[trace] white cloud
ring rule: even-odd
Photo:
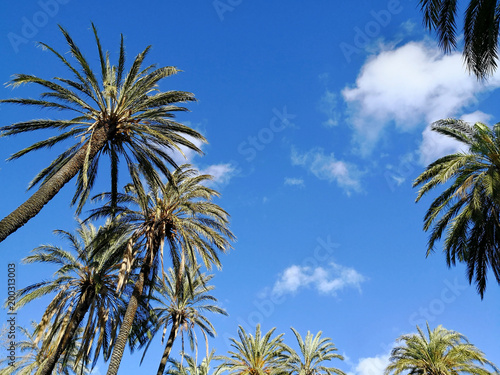
[[[473,124],[477,122],[486,123],[486,124],[491,120],[492,116],[483,112],[478,110],[472,113],[462,115],[461,118],[462,120],[467,122]]]
[[[286,177],[284,181],[284,184],[290,186],[304,187],[305,186],[304,181],[303,179],[295,178],[290,178]]]
[[[400,27],[402,30],[404,35],[412,35],[419,25],[411,20],[407,20],[400,25]]]
[[[424,166],[426,166],[439,158],[449,154],[467,150],[465,145],[450,137],[445,136],[432,130],[429,125],[422,133],[422,142],[418,151],[419,153],[419,162]],[[472,113],[463,115],[461,119],[472,124],[476,122],[488,123],[491,117],[492,116],[480,111],[476,111]]]
[[[293,265],[283,271],[279,279],[273,286],[272,292],[278,295],[282,295],[288,293],[294,293],[303,288],[313,287],[321,293],[334,295],[346,288],[351,287],[361,290],[361,283],[365,281],[365,277],[352,268],[347,267],[331,262],[327,268],[319,267],[314,268],[303,266]]]
[[[359,145],[361,153],[368,154],[380,137],[385,128],[392,122],[401,130],[405,131],[439,119],[454,116],[467,106],[475,102],[478,93],[498,87],[500,83],[498,75],[485,84],[479,82],[465,71],[461,55],[457,53],[443,55],[438,48],[422,42],[411,42],[396,49],[383,51],[369,59],[362,68],[354,87],[346,87],[342,92],[344,99],[349,104],[350,120],[356,132],[355,138]]]
[[[341,161],[336,159],[333,153],[328,155],[324,153],[324,150],[320,148],[316,148],[302,154],[293,149],[291,154],[292,165],[299,165],[303,166],[313,173],[317,178],[331,182],[336,182],[338,186],[344,189],[348,194],[353,191],[358,192],[362,191],[360,181],[361,173],[355,165],[347,162]]]
[[[390,364],[389,360],[390,354],[383,354],[385,355],[374,356],[376,357],[361,358],[355,368],[354,371],[356,375],[383,375],[385,368]]]
[[[455,153],[463,149],[463,145],[459,142],[449,137],[443,135],[431,130],[429,125],[422,133],[422,142],[418,151],[420,155],[420,165],[426,166],[433,162],[439,158],[449,154]]]
[[[227,185],[229,182],[238,172],[236,167],[229,163],[221,164],[211,165],[204,169],[200,171],[200,174],[208,174],[213,176],[212,184],[223,185]]]

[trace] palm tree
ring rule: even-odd
[[[162,342],[164,341],[168,326],[170,325],[170,331],[157,373],[159,375],[163,375],[174,342],[179,333],[187,333],[192,351],[197,343],[196,336],[194,329],[198,327],[204,335],[207,351],[207,357],[209,356],[207,335],[214,338],[215,330],[212,324],[203,313],[208,312],[227,315],[226,311],[216,305],[217,299],[209,293],[214,289],[214,285],[207,285],[214,275],[200,274],[199,268],[188,267],[179,284],[176,273],[171,267],[164,278],[159,277],[157,290],[159,295],[154,298],[161,305],[154,308],[157,320],[145,350],[145,354],[155,334],[163,329]],[[181,341],[184,342],[184,336]]]
[[[341,375],[345,375],[344,372],[334,367],[328,367],[324,365],[324,361],[330,361],[334,359],[344,360],[343,356],[336,353],[337,349],[330,338],[321,338],[322,332],[319,332],[314,336],[309,330],[304,341],[299,333],[293,328],[291,328],[297,340],[300,351],[300,355],[292,349],[288,349],[289,352],[287,362],[288,373],[299,375],[319,375],[326,374],[330,375],[334,374]]]
[[[424,221],[424,231],[431,230],[427,255],[433,251],[435,243],[445,232],[444,249],[448,266],[455,265],[457,261],[466,263],[469,282],[474,278],[482,299],[485,291],[488,269],[492,270],[498,283],[500,283],[500,254],[499,249],[500,239],[499,235],[500,195],[500,124],[496,124],[492,129],[481,123],[471,125],[460,120],[440,120],[432,125],[432,130],[453,138],[464,144],[469,150],[445,156],[432,163],[414,182],[414,186],[420,186],[416,202],[438,185],[449,183],[442,194],[434,200],[427,211]]]
[[[42,336],[41,341],[38,336],[39,326],[35,321],[31,322],[32,331],[18,325],[17,329],[27,338],[16,343],[16,349],[25,354],[17,356],[13,366],[8,365],[0,370],[0,375],[34,375],[38,373],[39,368],[43,367],[48,359],[47,354],[56,349],[54,344],[48,345],[45,341],[46,336]],[[85,365],[77,367],[76,360],[77,354],[81,347],[81,342],[78,335],[71,343],[68,355],[64,361],[61,357],[57,363],[54,370],[55,374],[62,374],[66,375],[75,374],[87,374],[91,371]],[[6,358],[0,359],[0,364],[7,364],[9,360]]]
[[[465,336],[457,332],[448,330],[440,326],[431,331],[427,323],[427,328],[428,338],[421,329],[417,326],[418,334],[409,334],[400,336],[396,341],[404,343],[394,348],[391,353],[390,362],[384,373],[387,375],[391,374],[398,375],[402,373],[414,375],[454,375],[461,374],[489,375],[493,374],[484,367],[486,365],[491,366],[497,374],[499,370],[483,356],[485,355],[473,345],[469,343]]]
[[[75,359],[77,363],[81,361],[86,365],[92,356],[94,366],[102,350],[106,358],[115,336],[114,330],[119,321],[120,312],[124,303],[116,291],[122,254],[121,249],[129,237],[122,235],[113,237],[108,234],[108,228],[97,229],[93,226],[80,223],[75,235],[64,231],[55,231],[69,241],[71,248],[71,252],[56,246],[48,245],[40,246],[32,251],[35,253],[22,260],[26,263],[56,264],[60,268],[55,272],[56,279],[49,281],[43,281],[19,290],[16,305],[20,308],[35,299],[51,294],[56,294],[46,309],[38,328],[38,338],[47,331],[48,343],[55,343],[56,348],[48,355],[40,374],[50,374],[63,353],[70,354],[67,349],[79,329],[82,329],[81,344]],[[93,255],[93,247],[99,237],[106,235],[107,249]]]
[[[159,81],[180,71],[174,67],[142,66],[151,46],[149,46],[135,58],[129,71],[125,72],[125,51],[122,35],[119,51],[118,66],[111,66],[108,52],[103,52],[96,29],[92,24],[99,54],[101,81],[97,78],[83,54],[65,29],[60,27],[76,63],[67,60],[64,53],[60,53],[44,43],[39,43],[54,54],[70,72],[73,78],[69,79],[56,77],[52,80],[46,80],[33,75],[17,74],[10,84],[15,87],[27,83],[36,84],[48,90],[40,95],[40,99],[7,99],[0,102],[61,110],[75,116],[70,119],[60,120],[37,119],[0,127],[1,137],[32,131],[54,129],[62,133],[40,141],[12,155],[9,159],[16,159],[32,151],[53,146],[64,141],[77,140],[74,144],[64,151],[46,168],[39,173],[30,184],[29,189],[40,183],[39,189],[24,203],[0,222],[0,242],[23,225],[40,211],[68,181],[78,174],[76,191],[72,203],[78,203],[77,212],[82,209],[96,178],[100,156],[105,153],[109,156],[111,167],[111,190],[116,198],[118,179],[118,166],[120,158],[124,159],[130,172],[136,169],[160,182],[158,171],[169,177],[168,164],[177,166],[167,151],[176,150],[181,151],[180,145],[201,153],[199,148],[186,137],[206,141],[202,135],[190,128],[172,120],[174,111],[187,111],[175,103],[195,101],[193,94],[181,91],[158,91]]]
[[[498,42],[500,15],[500,6],[497,1],[482,1],[470,0],[464,15],[464,24],[463,28],[464,42],[463,56],[469,70],[475,74],[478,79],[483,79],[493,74],[497,67],[498,51]],[[457,47],[457,38],[456,19],[459,1],[455,0],[419,0],[421,7],[426,28],[436,31],[440,46],[446,53]]]
[[[215,350],[213,349],[208,356],[203,359],[200,365],[197,365],[196,359],[182,353],[182,358],[185,358],[187,363],[187,367],[181,362],[174,359],[169,359],[173,366],[167,369],[166,374],[171,375],[209,375],[210,369],[211,371],[210,364],[214,358]]]
[[[231,338],[231,346],[236,350],[228,352],[229,356],[221,356],[217,358],[224,362],[217,368],[217,374],[227,371],[231,375],[270,375],[287,374],[286,361],[286,348],[283,344],[282,338],[283,334],[271,338],[276,328],[273,328],[262,337],[260,323],[256,328],[255,336],[248,334],[240,325],[238,331],[238,335],[241,341]]]
[[[122,272],[118,287],[121,288],[130,272],[130,265],[139,260],[141,266],[111,357],[107,375],[116,375],[118,370],[141,296],[151,296],[154,281],[158,275],[162,275],[164,268],[163,254],[165,242],[168,244],[172,261],[177,274],[176,283],[180,284],[186,261],[191,266],[197,265],[197,257],[201,257],[205,266],[209,269],[214,265],[220,268],[220,262],[217,252],[226,253],[231,247],[230,242],[235,238],[228,228],[229,222],[227,213],[211,200],[220,194],[205,185],[212,177],[208,175],[201,175],[189,165],[184,165],[172,173],[171,179],[164,185],[159,187],[145,175],[150,191],[146,194],[139,177],[134,178],[135,184],[127,187],[125,194],[118,194],[118,201],[124,205],[113,208],[111,202],[94,211],[93,217],[116,212],[118,222],[131,228],[133,233],[129,241],[129,248],[124,257],[122,264]],[[141,253],[132,251],[132,244],[140,244],[143,250]],[[102,197],[110,197],[110,194],[103,194]]]

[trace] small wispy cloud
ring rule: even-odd
[[[321,293],[326,294],[335,295],[339,292],[347,288],[353,288],[361,290],[361,283],[365,281],[365,277],[358,272],[354,268],[347,267],[331,262],[325,267],[318,266],[314,268],[306,266],[293,265],[284,270],[272,288],[272,293],[279,295],[298,292],[298,290],[312,287]]]
[[[390,354],[382,354],[377,356],[365,358],[361,358],[353,369],[353,371],[348,373],[348,375],[384,375],[385,369],[389,365],[390,361],[389,362]]]
[[[230,163],[219,164],[211,165],[201,170],[199,174],[210,174],[213,178],[210,184],[215,184],[220,186],[224,186],[228,184],[232,178],[236,176],[238,172],[237,168]]]
[[[286,177],[284,181],[284,184],[288,186],[304,187],[305,185],[304,181],[303,179],[295,178],[290,178]]]
[[[323,122],[323,125],[327,127],[333,127],[338,125],[340,117],[340,115],[337,109],[337,103],[338,99],[336,93],[332,92],[327,89],[321,98],[318,107],[321,112],[327,116],[327,120]]]
[[[315,148],[307,152],[303,153],[298,152],[295,148],[292,148],[291,159],[293,165],[299,165],[304,167],[314,174],[317,178],[331,182],[335,182],[338,186],[342,188],[349,194],[353,191],[356,192],[361,192],[361,181],[360,179],[362,174],[354,164],[336,159],[333,153],[329,154],[325,154],[324,150],[320,148]]]

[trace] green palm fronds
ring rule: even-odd
[[[460,120],[448,119],[433,123],[432,130],[453,138],[462,143],[467,150],[442,157],[429,165],[426,169],[414,182],[414,186],[420,186],[416,201],[440,185],[445,185],[444,190],[431,204],[424,218],[424,230],[431,232],[428,247],[427,256],[433,251],[437,241],[444,237],[444,249],[448,266],[455,265],[457,261],[466,263],[469,282],[475,281],[478,291],[482,298],[485,290],[488,271],[492,271],[500,284],[500,236],[500,123],[491,128],[479,123],[471,125]]]
[[[295,352],[292,348],[288,348],[288,353],[287,366],[289,374],[300,375],[321,375],[326,374],[331,375],[335,374],[340,375],[346,374],[337,368],[324,365],[334,359],[344,360],[343,356],[336,353],[337,349],[330,338],[322,337],[321,331],[314,335],[308,331],[304,340],[298,332],[293,328],[291,328],[297,340],[299,347],[299,352]]]
[[[92,365],[95,365],[101,350],[107,358],[115,336],[113,332],[120,320],[120,312],[123,308],[124,300],[115,292],[123,249],[128,237],[122,234],[117,236],[109,233],[109,226],[98,229],[91,225],[80,224],[75,234],[63,231],[55,231],[65,238],[69,244],[68,250],[53,245],[43,245],[33,250],[33,254],[24,259],[23,263],[51,263],[58,266],[53,279],[33,284],[18,291],[17,307],[21,308],[33,300],[52,294],[53,298],[47,307],[38,326],[36,342],[46,335],[46,342],[61,346],[58,350],[65,351],[64,343],[71,339],[72,333],[81,328],[81,344],[75,356],[76,363],[88,363],[93,359]],[[99,236],[106,236],[106,250],[94,254],[94,248],[99,241]]]
[[[44,366],[48,359],[49,354],[55,350],[56,343],[48,343],[46,331],[40,340],[39,336],[40,328],[36,322],[31,321],[31,330],[18,326],[17,329],[26,339],[16,342],[16,350],[18,354],[15,359],[14,366],[8,365],[8,359],[4,358],[0,359],[0,365],[7,365],[0,369],[0,375],[34,375],[38,374],[40,369]],[[81,335],[82,331],[81,328],[73,339],[68,349],[68,355],[58,361],[55,367],[54,373],[63,375],[84,374],[90,373],[89,367],[82,365],[77,365],[77,354],[81,347]]]
[[[157,373],[162,375],[169,358],[174,341],[180,333],[184,345],[184,332],[187,334],[191,350],[197,350],[197,340],[195,327],[201,331],[205,339],[207,357],[209,356],[208,349],[208,336],[215,337],[215,329],[205,313],[228,315],[225,310],[216,305],[217,299],[210,293],[215,287],[208,284],[213,277],[200,272],[199,267],[187,267],[180,284],[177,280],[177,273],[174,269],[170,268],[164,277],[157,277],[155,288],[156,294],[153,299],[159,304],[153,309],[155,317],[155,324],[148,336],[143,358],[151,344],[154,337],[158,332],[162,331],[162,343],[166,343],[160,366]],[[170,333],[166,341],[166,334],[170,325]]]
[[[36,119],[0,127],[0,135],[4,137],[28,132],[47,130],[59,133],[13,154],[9,159],[15,159],[37,150],[54,147],[64,142],[73,141],[50,165],[45,168],[31,181],[29,188],[40,185],[39,190],[23,205],[0,222],[0,242],[38,213],[45,204],[69,181],[77,174],[76,191],[71,204],[77,204],[77,212],[80,212],[89,195],[97,176],[99,162],[104,154],[108,155],[111,166],[111,191],[115,202],[118,189],[118,167],[121,160],[126,164],[130,174],[143,173],[159,183],[163,175],[170,177],[169,165],[178,167],[172,158],[172,151],[182,152],[182,146],[200,153],[199,147],[191,140],[206,141],[200,133],[174,120],[175,112],[188,110],[176,104],[195,100],[192,93],[181,91],[160,91],[158,84],[164,79],[179,72],[175,67],[142,66],[150,50],[150,45],[136,56],[129,70],[125,70],[125,49],[122,35],[119,50],[118,65],[111,65],[109,52],[103,52],[96,28],[92,25],[100,63],[100,77],[94,73],[88,60],[65,29],[60,28],[70,50],[72,59],[67,59],[64,54],[43,43],[43,47],[55,55],[56,59],[64,65],[71,78],[54,77],[51,81],[33,75],[16,74],[10,84],[14,87],[24,84],[36,85],[43,89],[39,99],[29,99],[17,98],[1,100],[0,103],[6,103],[56,109],[68,115],[62,119]]]
[[[149,280],[154,281],[153,275],[161,275],[164,263],[164,251],[166,245],[175,269],[181,274],[181,263],[189,262],[192,266],[198,264],[198,258],[210,270],[212,266],[221,267],[218,252],[226,253],[231,249],[231,243],[235,238],[229,229],[229,214],[213,201],[220,194],[206,185],[213,177],[200,174],[191,165],[185,164],[172,173],[171,179],[167,183],[160,186],[146,177],[149,190],[145,189],[139,177],[134,178],[135,184],[127,185],[125,193],[117,195],[118,206],[114,208],[111,203],[111,195],[107,193],[99,196],[103,199],[109,199],[106,204],[92,212],[92,217],[110,216],[113,212],[117,214],[117,222],[129,227],[133,235],[129,241],[142,244],[142,253],[127,253],[123,263],[129,264],[138,257],[149,262],[151,269]]]
[[[464,41],[463,57],[468,68],[479,79],[484,79],[493,74],[497,67],[498,53],[498,42],[500,7],[497,1],[484,1],[470,0],[465,12],[463,29]],[[439,44],[445,52],[449,52],[457,47],[457,15],[459,0],[419,0],[423,14],[425,27],[431,30],[436,30]]]
[[[255,335],[249,334],[240,326],[238,330],[239,341],[231,337],[231,346],[234,351],[229,351],[227,356],[221,356],[217,358],[223,362],[217,369],[217,374],[226,372],[230,375],[272,375],[287,374],[286,363],[286,348],[283,344],[283,333],[273,338],[272,337],[275,327],[262,336],[260,325],[257,325]]]
[[[397,340],[401,345],[395,347],[391,352],[390,363],[385,371],[386,375],[392,374],[397,375],[401,374],[424,375],[455,375],[462,374],[485,375],[492,375],[493,373],[487,370],[485,366],[490,366],[498,374],[498,369],[484,357],[483,353],[468,341],[465,336],[457,332],[448,330],[440,326],[431,331],[427,323],[427,335],[417,326],[418,334],[409,334],[400,336]]]
[[[109,200],[105,205],[93,212],[94,217],[107,216],[116,214],[116,223],[129,229],[132,234],[129,240],[130,245],[124,255],[117,288],[120,289],[125,284],[130,273],[130,265],[137,261],[142,265],[134,288],[133,297],[129,302],[124,318],[127,324],[122,325],[111,357],[108,375],[115,375],[118,371],[119,366],[130,331],[138,302],[138,296],[144,296],[147,302],[152,294],[153,286],[157,276],[164,274],[164,253],[166,245],[177,276],[176,283],[182,284],[182,279],[186,266],[196,267],[199,257],[209,270],[213,265],[220,267],[219,252],[225,253],[229,251],[234,236],[229,229],[229,214],[212,201],[219,193],[205,185],[212,177],[208,175],[201,175],[189,165],[183,165],[173,172],[169,181],[161,185],[144,174],[144,180],[150,190],[146,190],[138,174],[134,175],[134,183],[127,186],[124,193],[117,195],[118,206],[113,207],[111,194],[102,194],[101,198]],[[131,245],[140,245],[141,251],[131,252]]]
[[[215,352],[214,348],[208,355],[207,357],[203,358],[201,364],[197,365],[196,359],[188,355],[182,353],[182,358],[186,360],[187,366],[182,363],[182,361],[178,361],[174,359],[168,359],[172,366],[168,368],[165,374],[172,375],[210,375],[210,369],[211,371],[210,363],[214,358]]]

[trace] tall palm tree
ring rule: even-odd
[[[189,138],[205,141],[202,135],[190,128],[172,120],[175,111],[186,111],[185,107],[179,107],[175,103],[195,101],[193,94],[181,91],[158,91],[158,84],[161,80],[178,72],[175,67],[142,66],[150,49],[150,45],[135,58],[128,72],[125,69],[125,50],[122,35],[119,51],[118,66],[111,65],[108,52],[103,51],[96,29],[92,24],[97,45],[101,74],[100,80],[78,47],[65,29],[61,28],[75,62],[67,60],[64,53],[60,53],[44,43],[39,43],[54,54],[71,73],[72,79],[56,77],[50,81],[32,75],[17,74],[10,84],[15,87],[27,83],[39,85],[46,90],[38,99],[7,99],[0,102],[62,110],[73,117],[59,120],[37,119],[0,127],[1,137],[39,130],[56,130],[60,133],[38,142],[12,155],[9,159],[15,159],[35,150],[52,147],[65,141],[76,140],[76,142],[59,155],[50,165],[39,173],[30,184],[29,189],[40,183],[39,189],[24,203],[0,222],[0,242],[23,225],[40,211],[66,183],[78,174],[76,191],[72,203],[79,203],[76,210],[80,211],[87,198],[96,178],[100,155],[105,154],[109,155],[111,166],[111,190],[116,198],[118,179],[118,166],[120,158],[124,159],[130,172],[138,168],[143,173],[160,182],[158,171],[169,177],[168,165],[177,166],[167,151],[176,150],[181,151],[180,146],[202,152]]]
[[[46,309],[38,328],[38,338],[47,331],[48,343],[55,343],[55,349],[48,355],[40,374],[50,374],[63,353],[71,353],[66,350],[79,330],[82,329],[81,345],[75,359],[77,363],[81,361],[86,365],[92,357],[94,366],[101,351],[107,357],[115,335],[116,328],[124,303],[116,291],[122,255],[122,248],[128,238],[123,235],[111,237],[105,227],[98,230],[93,226],[80,223],[75,235],[64,231],[55,231],[69,241],[71,251],[50,245],[40,246],[32,251],[35,253],[22,260],[26,263],[56,264],[60,267],[55,274],[55,279],[34,284],[20,290],[16,304],[19,308],[36,299],[51,294],[56,294]],[[94,245],[99,236],[106,234],[107,249],[92,256]]]
[[[172,173],[170,180],[161,187],[144,176],[150,190],[146,192],[139,177],[134,178],[135,184],[127,187],[125,194],[118,194],[118,202],[124,205],[113,208],[110,201],[102,207],[94,212],[94,216],[117,213],[117,221],[132,229],[133,233],[129,241],[130,246],[124,256],[118,290],[123,285],[130,271],[130,265],[139,260],[141,266],[111,357],[107,375],[116,375],[133,323],[139,301],[142,295],[148,296],[152,295],[152,286],[157,276],[162,275],[164,268],[163,251],[166,242],[177,274],[176,283],[180,283],[186,262],[192,266],[197,264],[197,257],[201,258],[205,266],[209,269],[214,265],[220,267],[218,252],[226,253],[231,247],[230,242],[235,239],[229,228],[229,214],[211,200],[220,194],[205,185],[212,177],[208,175],[201,175],[189,165],[184,165]],[[132,244],[140,244],[143,252],[132,252]],[[110,194],[103,194],[102,197],[110,197]]]
[[[448,266],[455,265],[457,261],[466,263],[469,282],[474,278],[482,299],[485,291],[488,270],[492,270],[498,283],[500,283],[500,163],[500,124],[496,124],[492,129],[481,123],[472,125],[460,120],[447,119],[432,124],[432,130],[455,139],[462,143],[468,150],[445,156],[430,164],[427,168],[414,182],[414,186],[420,186],[416,202],[440,184],[447,184],[444,191],[432,203],[427,211],[424,221],[424,231],[431,230],[427,254],[433,251],[436,242],[445,234],[444,249]]]
[[[36,375],[39,369],[44,366],[48,359],[48,353],[56,349],[54,344],[48,345],[45,340],[46,334],[40,340],[38,336],[39,327],[35,321],[31,323],[32,331],[20,326],[16,327],[26,339],[16,342],[16,348],[19,352],[24,354],[16,356],[13,366],[8,365],[0,369],[0,375]],[[67,375],[76,374],[87,374],[91,371],[84,365],[77,366],[76,361],[77,354],[81,347],[81,343],[79,335],[72,340],[69,350],[69,353],[66,359],[60,358],[56,364],[54,369],[54,373]],[[6,357],[0,360],[0,365],[7,364],[9,361]],[[80,329],[79,334],[82,334]]]
[[[209,375],[211,369],[210,364],[214,358],[215,350],[213,349],[202,361],[200,365],[197,365],[197,359],[183,353],[182,354],[182,359],[186,358],[187,366],[182,363],[182,361],[178,361],[174,359],[169,359],[169,361],[173,366],[168,368],[165,374],[172,375]]]
[[[498,374],[498,369],[489,361],[485,358],[483,353],[473,345],[469,343],[465,336],[457,332],[448,330],[440,326],[431,331],[427,323],[427,337],[421,329],[417,326],[418,334],[409,334],[400,336],[396,341],[404,343],[394,348],[391,353],[390,362],[385,371],[386,375],[392,374],[396,375],[403,374],[419,375],[423,374],[430,375],[456,375],[461,374],[490,375],[493,373],[488,371],[485,366],[491,367]]]
[[[470,0],[464,14],[464,23],[463,27],[464,43],[463,55],[468,69],[480,79],[490,76],[497,69],[498,51],[498,42],[500,15],[500,5],[498,1],[494,0],[482,1]],[[437,31],[439,44],[446,53],[457,47],[457,33],[456,22],[458,6],[462,2],[455,0],[419,0],[421,7],[426,28]]]
[[[165,277],[158,277],[157,295],[154,300],[160,304],[153,309],[157,319],[151,335],[146,346],[145,354],[155,334],[161,330],[163,331],[162,341],[163,343],[169,325],[170,331],[157,373],[159,375],[163,375],[173,344],[179,333],[187,333],[192,351],[197,344],[195,328],[199,328],[204,336],[208,355],[208,340],[207,336],[214,337],[215,329],[204,313],[205,312],[227,315],[226,311],[216,305],[217,299],[209,293],[214,289],[214,285],[207,285],[214,275],[200,274],[199,267],[187,267],[180,283],[177,282],[177,274],[171,267]]]
[[[255,336],[249,334],[240,326],[238,330],[238,335],[241,341],[231,338],[231,345],[235,351],[228,351],[229,356],[221,356],[217,358],[223,362],[217,369],[217,374],[227,371],[229,375],[270,375],[287,374],[286,361],[286,352],[287,348],[283,345],[282,334],[272,338],[275,328],[273,328],[262,337],[260,323],[256,328]]]
[[[289,348],[289,352],[287,362],[288,373],[299,375],[319,375],[326,374],[330,375],[334,374],[341,375],[345,375],[344,372],[334,367],[327,367],[324,362],[328,362],[334,359],[344,360],[343,356],[336,353],[337,349],[330,338],[321,338],[322,332],[319,332],[314,336],[309,330],[304,341],[300,334],[293,328],[291,328],[297,340],[300,350],[300,354]]]

